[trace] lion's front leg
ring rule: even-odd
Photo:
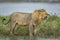
[[[37,29],[36,26],[33,27],[34,31],[34,37],[37,33]]]
[[[34,40],[34,32],[32,23],[30,23],[29,26],[29,40]]]

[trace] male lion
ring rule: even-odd
[[[34,35],[32,35],[34,32],[33,28],[37,25],[43,20],[47,18],[48,15],[47,12],[43,9],[40,10],[35,10],[31,13],[26,13],[20,12],[16,12],[10,15],[10,24],[11,28],[10,33],[14,33],[14,31],[16,27],[15,25],[17,24],[22,25],[29,25],[30,38],[32,39],[29,40],[33,40],[31,37]]]

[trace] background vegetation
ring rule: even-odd
[[[38,30],[37,33],[38,36],[43,37],[59,37],[60,35],[60,17],[59,17],[55,15],[50,15],[47,20],[43,20],[39,25],[37,25],[36,29]],[[9,17],[7,16],[0,16],[0,35],[10,35],[9,31],[10,33],[10,28],[9,23],[5,25],[4,25],[2,20],[3,18],[7,19],[3,22],[6,23],[7,23],[9,19]],[[24,36],[25,34],[25,36],[29,34],[28,27],[27,25],[26,27],[24,26],[16,25],[21,27],[18,27],[15,33],[17,33],[14,35],[19,35]]]

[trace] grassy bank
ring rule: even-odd
[[[37,33],[39,36],[44,37],[53,37],[51,36],[56,37],[60,36],[60,17],[59,17],[55,15],[50,15],[52,16],[49,16],[47,20],[43,20],[37,27],[38,32]],[[2,18],[6,18],[7,19],[3,22],[6,23],[7,23],[9,19],[9,17],[7,16],[0,16],[0,35],[9,35],[10,33],[9,34],[10,30],[9,23],[6,25],[5,26],[2,22]],[[23,35],[21,36],[25,35],[28,35],[29,34],[28,27],[29,26],[24,27],[26,26],[21,26],[19,27],[18,27],[16,31],[16,35]]]

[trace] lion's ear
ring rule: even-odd
[[[36,20],[37,19],[39,14],[38,10],[34,10],[32,13],[32,19]]]
[[[40,12],[45,12],[46,10],[45,9],[41,9]]]

